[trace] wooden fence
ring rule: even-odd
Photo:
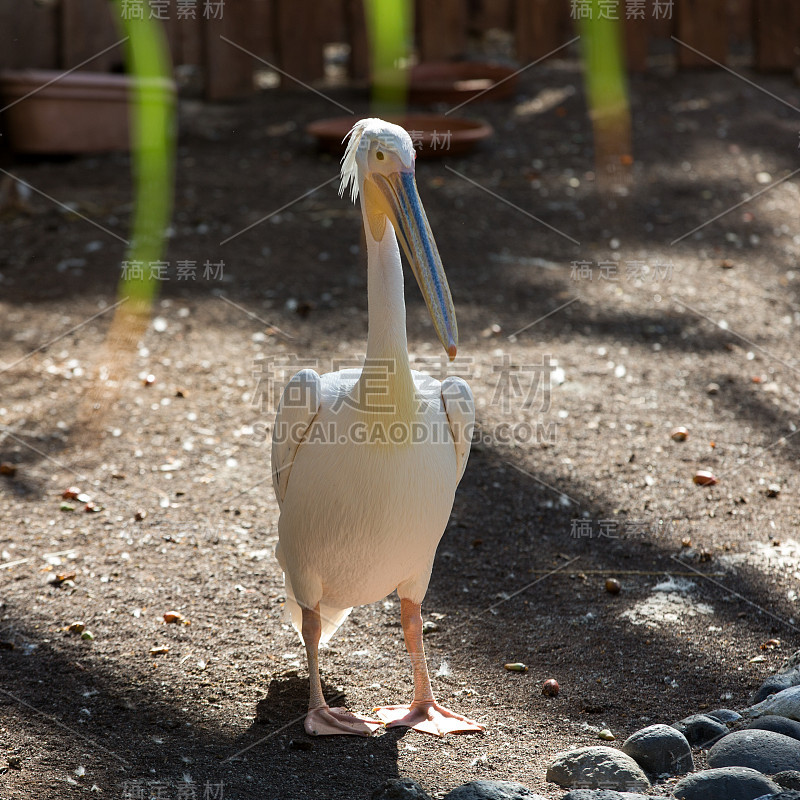
[[[245,96],[253,91],[253,70],[266,68],[259,58],[300,81],[313,82],[324,78],[324,48],[331,43],[349,44],[348,76],[359,82],[368,77],[369,63],[363,0],[127,0],[125,12],[161,15],[169,40],[174,64],[199,66],[203,74],[206,97],[214,100]],[[679,68],[715,67],[714,61],[727,65],[733,51],[751,53],[753,67],[765,71],[793,71],[800,61],[800,0],[601,0],[606,14],[620,19],[624,27],[629,68],[634,71],[645,70],[657,39],[669,43]],[[504,31],[520,66],[547,55],[574,36],[576,17],[592,7],[588,0],[416,0],[415,43],[420,61],[450,60],[479,52],[481,42],[492,28]],[[0,0],[0,30],[4,31],[0,68],[36,68],[69,69],[86,62],[82,68],[109,72],[122,67],[122,49],[113,46],[120,36],[109,0]],[[289,88],[297,84],[284,77],[281,83]]]

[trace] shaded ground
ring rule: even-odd
[[[440,629],[426,641],[438,699],[486,723],[486,736],[434,738],[392,731],[370,740],[306,738],[300,726],[307,694],[303,650],[282,619],[282,582],[271,552],[278,532],[268,453],[273,394],[299,363],[325,369],[352,363],[366,343],[366,288],[357,212],[329,185],[222,246],[218,243],[336,174],[336,162],[316,155],[301,130],[334,108],[309,94],[266,94],[247,104],[212,107],[183,104],[175,221],[158,315],[102,436],[88,440],[69,435],[111,314],[81,323],[114,303],[123,243],[34,194],[31,214],[7,213],[2,220],[0,459],[18,468],[0,481],[0,733],[0,792],[5,797],[66,798],[101,790],[104,797],[196,797],[253,798],[366,798],[387,776],[410,775],[436,795],[478,777],[517,780],[554,799],[562,793],[544,782],[545,766],[558,749],[597,742],[596,730],[609,726],[620,740],[647,722],[672,721],[702,707],[746,705],[749,692],[800,643],[795,625],[800,556],[797,544],[798,274],[797,182],[789,179],[672,246],[679,238],[796,169],[800,113],[725,73],[654,74],[633,82],[637,178],[630,194],[609,208],[593,192],[591,143],[577,65],[564,61],[525,72],[517,102],[464,108],[492,121],[498,135],[470,159],[420,163],[417,180],[454,291],[464,358],[450,369],[471,380],[484,439],[475,447],[438,555],[425,607]],[[411,696],[396,597],[353,613],[322,657],[326,689],[358,711]],[[127,236],[130,195],[128,159],[112,157],[15,164],[11,171],[122,237]],[[445,367],[416,287],[408,281],[409,338],[419,364],[440,375]],[[97,514],[61,511],[61,491],[76,484],[104,509]],[[797,107],[800,92],[786,80],[754,76],[759,84]],[[580,242],[578,246],[470,184],[446,165]],[[684,593],[652,591],[669,573],[694,582]],[[556,107],[525,104],[545,90],[572,89]],[[713,469],[720,485],[703,489],[691,483],[697,468]],[[542,697],[540,683],[552,676],[562,685],[558,698]],[[179,262],[197,261],[196,279],[178,279]],[[339,92],[335,98],[363,112],[364,98]],[[169,610],[182,612],[191,626],[163,624]],[[549,356],[563,371],[538,384]],[[93,642],[63,630],[82,620]],[[690,428],[688,442],[669,439],[676,424]],[[224,263],[221,276],[203,276],[205,262]],[[612,574],[623,584],[616,597],[603,589]],[[529,664],[526,675],[503,670],[513,660]],[[776,652],[758,649],[770,637],[783,642]],[[768,484],[781,485],[777,499],[765,496]]]

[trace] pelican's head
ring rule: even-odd
[[[353,202],[361,195],[362,208],[373,238],[381,242],[385,233],[387,219],[395,230],[426,302],[439,338],[452,361],[456,356],[458,340],[456,317],[449,288],[435,241],[417,191],[414,174],[416,153],[410,135],[402,127],[374,118],[360,120],[350,132],[346,152],[342,161],[340,196],[349,187]]]

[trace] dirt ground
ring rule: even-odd
[[[30,212],[3,211],[0,274],[0,460],[17,468],[0,481],[0,795],[11,798],[137,797],[246,799],[365,798],[387,777],[407,774],[437,797],[466,781],[482,778],[516,780],[552,799],[563,793],[543,777],[557,750],[598,742],[597,731],[608,726],[620,741],[647,722],[670,722],[703,708],[746,706],[750,692],[799,645],[798,432],[800,292],[797,178],[771,186],[797,169],[800,91],[788,78],[747,74],[763,91],[723,71],[674,74],[665,69],[632,79],[635,165],[631,193],[609,204],[596,193],[591,136],[578,64],[567,59],[524,72],[516,100],[467,106],[458,113],[489,119],[496,136],[470,157],[418,164],[418,184],[453,290],[461,336],[459,361],[447,368],[414,280],[407,275],[409,345],[420,369],[466,376],[477,398],[480,432],[438,554],[423,613],[439,627],[425,638],[438,699],[486,724],[486,735],[445,738],[392,730],[370,739],[305,737],[301,723],[307,697],[305,654],[282,617],[282,577],[273,556],[278,514],[269,472],[269,433],[277,390],[299,365],[327,370],[353,364],[365,348],[367,309],[359,214],[330,184],[225,243],[219,243],[336,175],[336,160],[316,154],[303,126],[338,110],[317,95],[271,91],[240,105],[182,103],[175,214],[159,302],[118,401],[95,436],[79,435],[74,423],[112,315],[125,244],[38,193],[30,194]],[[412,687],[395,598],[355,610],[321,657],[325,689],[356,711],[409,699]],[[8,170],[123,239],[128,235],[131,190],[127,155],[16,162]],[[101,510],[62,510],[62,491],[78,486]],[[367,97],[341,89],[331,96],[366,115]],[[713,470],[720,482],[707,488],[692,484],[697,469]],[[557,698],[542,697],[541,681],[554,676],[562,688]],[[168,611],[178,611],[191,625],[163,623]],[[676,425],[690,430],[684,443],[669,438]],[[525,662],[528,673],[506,672],[506,662]],[[604,590],[608,576],[621,581],[619,595]],[[66,628],[80,621],[93,640]]]

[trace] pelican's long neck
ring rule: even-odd
[[[397,239],[391,224],[387,221],[382,239],[378,241],[374,238],[362,206],[362,214],[367,245],[368,261],[368,310],[369,320],[367,350],[367,368],[362,376],[361,384],[369,380],[369,390],[366,395],[373,398],[383,396],[390,399],[399,416],[406,416],[410,413],[414,402],[415,390],[408,357],[403,276],[400,254]]]

